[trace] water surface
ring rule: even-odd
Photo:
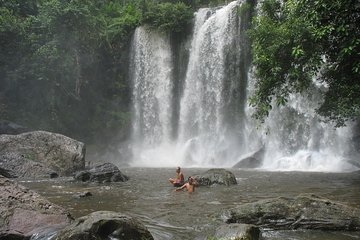
[[[253,170],[249,171],[231,169],[237,179],[238,185],[227,187],[222,186],[198,187],[194,193],[190,194],[186,192],[174,192],[174,188],[166,180],[175,175],[175,169],[161,168],[126,168],[121,171],[131,179],[124,183],[94,184],[75,183],[65,179],[61,179],[45,181],[24,181],[23,184],[45,196],[52,202],[67,208],[75,218],[83,216],[94,211],[105,210],[115,211],[139,218],[148,228],[154,237],[159,240],[176,239],[204,239],[214,235],[216,227],[223,223],[221,219],[222,210],[254,201],[282,196],[293,197],[303,193],[310,193],[344,203],[354,207],[360,208],[360,172],[348,173],[320,173],[298,172],[266,172]],[[303,240],[307,239],[328,240],[347,240],[360,239],[360,232],[333,232],[311,231],[268,231],[263,233],[263,239],[276,240],[284,239]],[[207,169],[182,169],[185,177],[205,172]],[[85,191],[90,191],[94,196],[78,199],[73,195]]]

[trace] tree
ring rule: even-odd
[[[190,7],[183,3],[179,2],[174,4],[171,3],[149,4],[147,8],[147,12],[145,12],[143,22],[149,24],[153,27],[165,32],[181,32],[187,29],[193,18],[193,12]]]
[[[286,1],[272,0],[266,0],[261,3],[260,11],[254,21],[253,28],[250,32],[250,36],[253,42],[253,61],[256,68],[255,73],[257,80],[255,92],[250,98],[250,105],[256,109],[254,117],[263,121],[271,109],[273,101],[278,105],[285,105],[290,94],[296,92],[301,93],[307,90],[312,83],[312,79],[316,76],[328,89],[323,92],[324,100],[316,110],[325,120],[334,121],[338,127],[345,124],[347,120],[354,120],[360,117],[360,35],[359,22],[360,2],[350,0],[343,1],[311,0],[290,0]]]
[[[193,9],[177,1],[170,3],[154,0],[119,0],[115,1],[99,0],[27,0],[0,0],[0,118],[17,122],[30,128],[47,130],[61,133],[90,143],[99,139],[109,139],[118,135],[124,136],[129,133],[130,117],[130,85],[128,75],[128,54],[132,34],[136,27],[145,23],[168,32],[178,32],[193,19]]]

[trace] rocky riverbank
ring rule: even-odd
[[[10,135],[0,134],[0,215],[0,239],[28,239],[32,236],[54,237],[51,239],[90,239],[93,235],[98,239],[119,238],[124,235],[131,239],[154,239],[149,231],[139,218],[131,217],[120,212],[106,211],[96,211],[75,220],[66,209],[50,202],[37,193],[18,184],[15,180],[27,178],[38,179],[47,179],[59,176],[73,176],[73,181],[84,182],[91,184],[104,184],[112,182],[126,182],[130,178],[124,174],[114,164],[106,163],[87,169],[85,167],[85,144],[62,135],[43,131],[36,131]],[[293,198],[287,197],[274,198],[248,203],[237,203],[237,207],[228,209],[219,214],[226,224],[218,226],[213,239],[231,239],[235,238],[253,240],[259,239],[262,229],[284,230],[303,229],[314,229],[326,231],[360,231],[360,210],[319,196],[303,194]],[[211,191],[205,188],[226,188],[235,187],[239,184],[234,174],[226,169],[211,169],[200,174],[193,175],[202,191]],[[94,197],[89,191],[85,194],[79,195],[79,199],[85,197],[90,198]]]
[[[128,177],[121,173],[115,165],[107,163],[85,170],[85,144],[60,134],[43,131],[36,131],[21,133],[10,131],[15,135],[0,134],[0,240],[7,240],[12,239],[16,240],[29,239],[34,236],[38,239],[80,239],[93,239],[94,235],[98,239],[118,238],[135,239],[153,239],[150,233],[140,221],[122,214],[113,212],[96,212],[76,220],[63,208],[48,201],[35,192],[20,185],[16,181],[8,179],[47,179],[62,176],[74,176],[75,181],[102,183],[106,182],[127,181]]]
[[[44,231],[55,230],[65,227],[73,221],[73,219],[70,214],[63,208],[48,201],[35,192],[24,187],[16,183],[16,182],[0,176],[0,239],[29,239],[33,234],[37,234]]]

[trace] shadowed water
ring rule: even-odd
[[[68,209],[74,217],[79,217],[95,211],[106,210],[121,212],[138,218],[147,226],[155,239],[205,239],[213,235],[218,224],[224,224],[221,219],[222,210],[246,203],[254,201],[282,196],[289,197],[296,196],[301,193],[311,193],[360,208],[360,176],[359,172],[347,173],[314,173],[292,172],[268,172],[232,170],[237,179],[239,185],[227,187],[222,186],[198,187],[194,193],[190,194],[186,192],[174,192],[174,188],[167,182],[168,178],[174,176],[176,169],[154,168],[129,168],[121,170],[131,178],[128,182],[122,183],[100,184],[87,184],[70,182],[69,179],[42,181],[24,181],[23,184],[45,196],[51,201]],[[271,231],[263,233],[263,239],[315,239],[322,240],[337,239],[344,240],[360,239],[360,232],[332,232],[310,231],[286,231],[276,232]],[[206,171],[206,169],[183,169],[185,177]],[[72,195],[89,190],[94,196],[78,199]]]

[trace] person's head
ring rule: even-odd
[[[189,185],[190,184],[192,184],[194,180],[190,175],[188,178]]]
[[[177,167],[176,172],[179,173],[180,173],[181,169],[180,167]]]

